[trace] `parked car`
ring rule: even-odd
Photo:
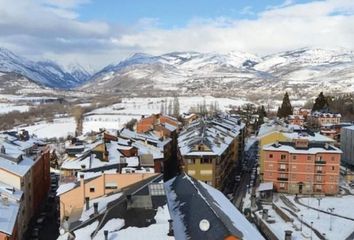
[[[235,181],[238,182],[241,180],[241,176],[240,175],[236,175],[235,177]]]

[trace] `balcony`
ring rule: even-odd
[[[324,171],[322,170],[317,170],[316,173],[319,174],[324,174]]]
[[[278,171],[285,172],[289,171],[287,170],[289,169],[279,168]]]
[[[277,180],[280,181],[288,181],[288,177],[278,177]]]
[[[317,160],[316,159],[315,164],[326,164],[326,161],[322,160]]]

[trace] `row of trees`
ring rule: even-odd
[[[163,114],[173,116],[177,118],[179,117],[180,113],[180,106],[179,102],[178,97],[174,97],[173,100],[168,101],[167,99],[162,102],[161,105],[160,113]]]

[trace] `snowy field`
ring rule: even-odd
[[[109,113],[113,113],[131,115],[149,115],[154,113],[158,113],[161,111],[161,107],[167,100],[167,107],[169,102],[174,100],[171,96],[167,98],[123,98],[121,103],[115,104],[111,106],[94,110],[92,113],[100,114]],[[192,107],[196,107],[199,105],[203,105],[204,100],[207,106],[216,102],[218,103],[218,107],[223,111],[228,110],[230,105],[239,106],[248,102],[242,99],[217,98],[210,96],[204,97],[179,97],[180,113],[187,113]]]
[[[170,101],[173,101],[173,98],[123,98],[121,103],[116,104],[106,107],[97,109],[85,115],[83,123],[83,134],[93,131],[98,131],[102,128],[107,129],[120,129],[124,127],[127,122],[134,118],[138,120],[144,115],[147,116],[156,113],[160,113],[161,109],[161,105],[168,105]],[[53,123],[41,122],[37,123],[36,125],[25,127],[31,134],[35,134],[40,138],[66,137],[71,134],[72,135],[75,131],[76,124],[74,118],[56,118]],[[205,103],[207,106],[217,102],[218,107],[223,111],[228,110],[230,106],[239,106],[248,103],[244,100],[240,99],[216,98],[210,96],[206,97],[179,97],[180,109],[180,113],[187,113],[192,107],[196,107]]]
[[[8,113],[12,111],[16,111],[25,112],[29,110],[29,106],[27,105],[17,105],[9,103],[0,103],[0,114],[4,114]]]
[[[51,138],[58,137],[56,138],[64,137],[64,138],[75,133],[76,125],[74,118],[62,118],[58,119],[54,119],[53,123],[43,122],[38,122],[37,124],[26,127],[16,128],[13,130],[26,129],[31,134],[35,134],[38,138],[42,139]]]
[[[122,103],[118,103],[107,107],[97,109],[85,115],[83,126],[83,132],[86,133],[92,131],[97,131],[101,128],[110,129],[120,129],[124,127],[127,122],[134,118],[138,120],[144,115],[148,116],[152,114],[160,113],[163,106],[168,108],[169,102],[173,101],[173,98],[169,97],[170,98],[123,98]],[[229,110],[230,105],[235,106],[239,106],[248,103],[244,100],[240,99],[218,98],[208,96],[206,97],[179,97],[180,113],[187,113],[192,107],[196,107],[199,105],[203,105],[204,101],[207,106],[215,103],[216,102],[221,111]]]

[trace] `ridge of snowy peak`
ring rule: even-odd
[[[74,78],[80,82],[82,82],[88,80],[92,75],[93,70],[91,70],[91,72],[84,67],[78,63],[70,63],[65,67],[65,71],[70,73]]]
[[[255,68],[257,70],[264,71],[268,71],[274,68],[285,67],[291,64],[294,65],[305,66],[309,67],[314,66],[331,64],[338,63],[346,63],[354,61],[354,52],[348,50],[342,49],[331,49],[313,48],[308,47],[287,51],[286,51],[269,55],[263,57],[263,61],[256,65]]]
[[[13,72],[24,76],[39,84],[54,88],[69,88],[74,87],[80,84],[84,79],[78,79],[69,72],[67,72],[59,65],[55,62],[50,60],[46,60],[40,61],[35,62],[19,56],[8,50],[4,48],[0,48],[0,71],[9,73]]]

